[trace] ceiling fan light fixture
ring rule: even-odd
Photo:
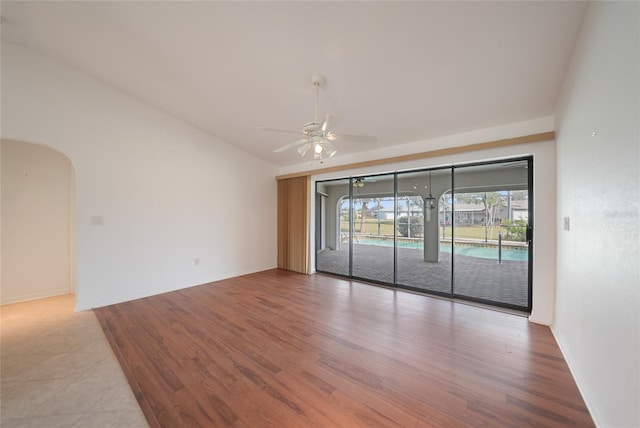
[[[313,121],[308,123],[303,126],[302,131],[303,139],[275,149],[274,152],[277,153],[295,148],[298,154],[303,158],[307,152],[312,149],[314,160],[320,160],[324,157],[333,157],[337,152],[336,148],[331,142],[344,140],[357,142],[368,143],[375,142],[377,138],[368,136],[341,134],[334,134],[330,129],[340,120],[328,113],[321,122],[318,116],[318,109],[319,87],[325,83],[324,77],[318,74],[314,74],[311,79],[315,89],[315,113]],[[259,130],[286,133],[298,134],[299,132],[282,129],[262,127],[258,127]]]
[[[436,209],[435,208],[436,204],[435,203],[435,198],[430,192],[427,197],[423,200],[425,200],[425,207],[430,210]]]
[[[311,147],[311,144],[308,142],[303,145],[299,147],[296,149],[300,157],[304,157],[304,156]]]
[[[431,178],[431,171],[429,171],[429,184],[428,186],[429,192],[428,196],[424,198],[425,206],[426,209],[431,210],[435,209],[436,205],[436,198],[432,195],[431,191],[432,187]],[[427,186],[424,187],[427,188]]]
[[[328,140],[324,140],[321,144],[323,148],[323,152],[328,155],[329,158],[333,157],[337,152],[336,148]]]

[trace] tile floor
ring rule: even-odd
[[[135,428],[148,426],[131,390],[93,312],[74,312],[75,298],[71,295],[67,295],[8,305],[0,306],[0,422],[1,428],[22,427],[101,427],[128,427]]]

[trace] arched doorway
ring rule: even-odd
[[[75,181],[74,169],[69,158],[60,152],[41,145],[5,140],[0,143],[1,167],[2,269],[2,283],[1,304],[6,304],[65,294],[75,294],[73,243],[73,213]]]

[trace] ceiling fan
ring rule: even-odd
[[[338,134],[331,131],[331,125],[337,124],[337,117],[327,114],[321,123],[318,117],[318,94],[319,86],[325,82],[324,76],[317,74],[311,75],[311,81],[316,88],[315,111],[314,120],[304,125],[301,132],[265,127],[258,127],[259,130],[284,133],[303,134],[304,138],[276,149],[273,152],[281,152],[295,148],[302,158],[310,149],[313,149],[313,157],[317,160],[323,158],[323,155],[330,158],[335,155],[337,151],[333,143],[335,141],[348,141],[366,143],[373,143],[377,141],[377,137],[369,136],[342,134]]]
[[[359,188],[364,187],[365,183],[370,182],[374,182],[378,181],[374,178],[368,177],[358,177],[353,180],[353,186]]]

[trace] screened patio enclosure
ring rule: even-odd
[[[533,163],[529,157],[487,163],[322,181],[316,182],[316,270],[391,286],[488,303],[495,305],[531,311],[531,251],[532,221],[531,188]]]

